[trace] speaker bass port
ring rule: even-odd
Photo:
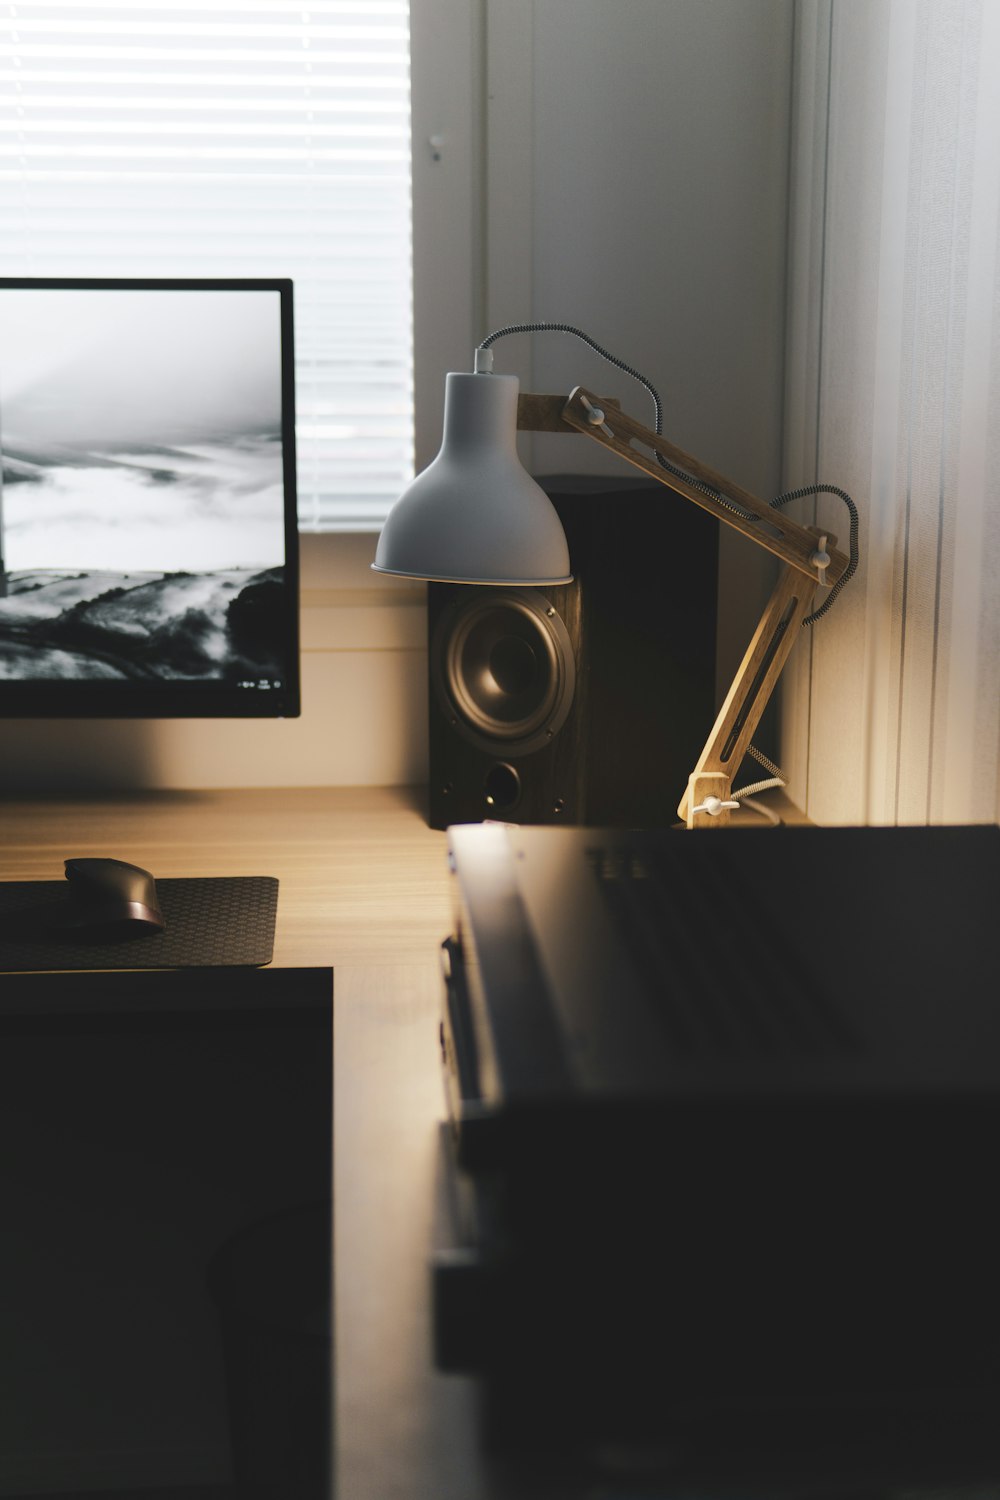
[[[521,780],[516,770],[508,764],[500,763],[491,767],[484,780],[484,799],[487,807],[494,811],[509,811],[515,808],[521,794]]]

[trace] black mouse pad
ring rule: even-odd
[[[273,876],[163,879],[155,883],[166,930],[113,940],[83,940],[78,931],[66,936],[50,929],[71,898],[66,881],[0,883],[0,971],[129,969],[265,965],[272,959],[279,882]]]

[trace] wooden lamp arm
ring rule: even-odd
[[[744,758],[762,714],[811,607],[818,583],[785,565],[749,645],[679,805],[678,813],[688,826],[725,826],[729,821],[730,809],[724,808],[715,813],[700,810],[710,796],[724,803],[730,801],[733,781]]]
[[[621,411],[617,404],[577,387],[569,397],[525,394],[518,399],[518,427],[526,431],[578,432],[608,448],[658,482],[695,503],[781,559],[784,566],[677,810],[689,827],[726,825],[730,810],[724,807],[711,814],[703,809],[708,796],[729,803],[732,784],[781,671],[811,606],[818,583],[836,584],[849,566],[849,559],[835,548],[836,538],[799,525]],[[657,462],[657,452],[684,475],[675,474]]]
[[[521,430],[557,432],[575,431],[596,441],[672,491],[687,498],[817,582],[821,581],[815,560],[818,534],[769,507],[766,503],[624,413],[616,404],[578,387],[569,396],[521,394],[518,405],[518,426]],[[829,545],[825,581],[832,587],[847,570],[849,558]],[[718,495],[720,499],[658,464],[655,453]],[[596,412],[602,417],[600,423],[592,420]],[[649,452],[643,452],[634,444],[642,444]]]

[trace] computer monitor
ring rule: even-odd
[[[283,717],[299,713],[298,594],[292,288],[290,280],[142,280],[1,278],[0,288],[0,716]]]

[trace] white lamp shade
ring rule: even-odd
[[[378,572],[450,582],[507,585],[553,585],[571,581],[568,547],[562,525],[549,497],[521,466],[516,449],[518,379],[509,375],[454,373],[447,374],[442,448],[436,458],[415,479],[391,509],[380,535],[373,567]]]

